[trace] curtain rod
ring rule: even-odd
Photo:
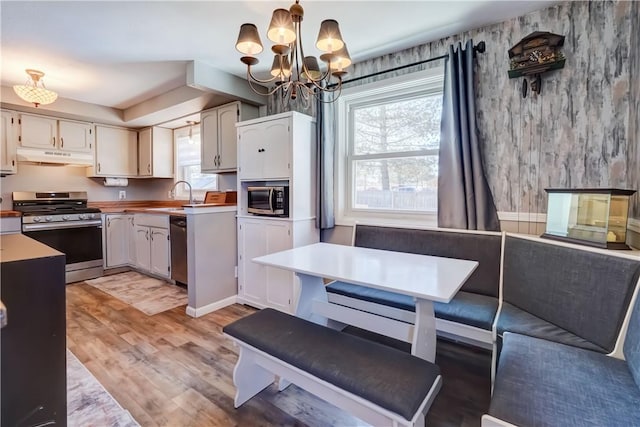
[[[362,76],[342,81],[342,84],[345,84],[376,76],[387,73],[418,65],[446,58],[448,57],[448,54],[435,57],[413,63],[396,67],[391,69],[385,70]],[[473,47],[474,52],[484,53],[486,49],[486,45],[484,41],[480,41],[477,45]],[[338,84],[334,83],[327,87],[334,87]]]

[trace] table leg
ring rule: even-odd
[[[313,301],[316,300],[324,302],[328,302],[327,294],[325,288],[322,278],[301,273],[296,273],[296,274],[300,281],[300,295],[296,309],[296,316],[313,322],[325,326],[327,325],[327,318],[323,316],[313,313],[312,308]]]
[[[436,348],[436,335],[435,318],[432,301],[423,299],[416,299],[416,316],[412,344],[411,354],[431,362],[435,362]]]

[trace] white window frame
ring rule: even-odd
[[[182,179],[179,173],[180,167],[178,163],[177,144],[178,138],[182,138],[190,136],[189,135],[190,126],[183,127],[174,129],[174,183]],[[187,185],[181,184],[174,188],[174,198],[177,200],[189,200],[189,191]],[[192,194],[194,200],[203,201],[205,196],[206,191],[217,191],[219,184],[219,176],[217,179],[217,185],[216,189],[205,190],[193,189]],[[201,138],[200,126],[193,126],[192,130],[192,134],[199,134]]]
[[[351,226],[358,222],[395,225],[408,225],[437,226],[437,212],[421,212],[378,210],[369,209],[365,210],[354,209],[351,205],[353,187],[352,176],[352,163],[349,159],[349,135],[353,134],[353,127],[349,119],[353,107],[365,105],[374,105],[382,100],[386,102],[395,98],[400,100],[423,95],[442,93],[444,82],[444,65],[423,71],[343,90],[335,108],[337,126],[336,131],[336,141],[335,160],[336,170],[334,187],[335,223],[339,225]],[[423,150],[418,154],[425,155],[438,154],[438,149]],[[356,156],[361,160],[370,157],[375,160],[380,154],[374,154],[369,156]],[[392,154],[385,157],[403,157],[403,154]]]

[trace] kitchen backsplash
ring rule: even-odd
[[[15,191],[47,191],[52,190],[87,191],[89,201],[111,201],[118,200],[120,190],[126,191],[126,200],[168,200],[167,194],[175,182],[171,179],[129,179],[127,187],[104,187],[102,178],[86,178],[84,167],[60,166],[49,166],[25,164],[19,164],[18,174],[0,178],[0,188],[2,200],[1,208],[9,211],[12,207],[11,193]],[[231,174],[219,175],[219,187],[222,191],[236,188],[236,174]]]

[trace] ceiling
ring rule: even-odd
[[[193,60],[215,72],[224,72],[244,78],[246,71],[234,46],[241,23],[251,22],[257,25],[266,51],[260,55],[260,71],[267,71],[271,63],[266,29],[273,9],[279,7],[288,8],[293,1],[125,1],[2,1],[0,5],[1,25],[1,85],[8,87],[26,82],[26,67],[45,71],[44,84],[64,98],[124,110],[131,109],[158,96],[187,86],[187,67]],[[556,2],[546,1],[344,1],[302,0],[305,14],[302,26],[305,53],[309,54],[313,49],[321,20],[331,18],[337,19],[354,62],[389,53],[463,31],[524,14]],[[224,74],[212,74],[212,80],[219,79]]]

